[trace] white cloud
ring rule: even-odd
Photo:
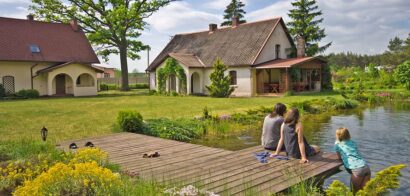
[[[334,42],[327,52],[332,52],[351,51],[359,53],[368,53],[366,54],[380,53],[386,50],[388,40],[395,36],[405,37],[410,31],[410,10],[405,8],[410,7],[410,1],[406,0],[394,0],[388,1],[366,0],[318,0],[319,9],[323,10],[323,15],[324,21],[322,25],[325,29],[327,36],[322,42],[324,44],[330,42]],[[282,16],[285,21],[289,21],[288,10],[292,8],[290,0],[280,0],[270,5],[261,9],[250,12],[247,16],[250,20],[258,20]]]
[[[0,0],[0,4],[28,4],[32,2],[29,0]]]
[[[232,1],[230,0],[211,0],[213,1],[208,1],[205,5],[204,3],[204,7],[212,9],[225,9],[228,4]],[[247,2],[249,1],[245,0],[240,1],[246,5],[249,3]]]
[[[182,32],[203,29],[207,29],[207,25],[210,23],[219,23],[220,21],[219,15],[212,14],[194,9],[191,5],[186,2],[179,1],[170,4],[170,5],[161,9],[153,15],[147,20],[150,25],[156,30],[160,32],[165,32],[173,34],[177,32],[181,33]]]
[[[250,20],[248,21],[254,21],[268,19],[278,17],[282,17],[285,19],[283,20],[288,20],[288,15],[287,17],[288,10],[292,7],[289,0],[280,0],[276,2],[264,8],[250,12],[249,12],[246,17]]]

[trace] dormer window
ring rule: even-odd
[[[31,52],[34,53],[40,53],[40,49],[38,45],[34,44],[31,44],[29,47]]]
[[[280,44],[276,44],[275,47],[275,49],[276,59],[280,59]]]

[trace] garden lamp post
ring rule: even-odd
[[[47,127],[46,129],[43,125],[43,128],[41,130],[41,136],[43,141],[46,141],[47,136],[48,132]]]

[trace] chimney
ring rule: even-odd
[[[73,19],[70,21],[70,25],[73,30],[74,31],[78,31],[79,29],[78,22],[77,24],[77,19],[73,18],[75,19]]]
[[[217,24],[209,24],[209,33],[212,33],[217,30]]]
[[[295,38],[296,40],[297,57],[298,58],[306,57],[305,56],[305,40],[302,36],[298,34]]]
[[[28,14],[30,15],[27,15],[27,20],[32,21],[34,20],[34,16],[32,14]]]
[[[232,26],[231,24],[232,28],[237,28],[235,27],[239,26],[239,18],[235,16],[232,18]]]

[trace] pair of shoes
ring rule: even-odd
[[[69,149],[76,149],[79,147],[75,144],[77,143],[72,143],[69,145]],[[93,143],[89,141],[89,143],[88,141],[85,145],[85,147],[94,147],[94,144]]]
[[[143,158],[151,158],[158,157],[161,155],[157,152],[153,153],[146,154],[148,153],[143,154]]]

